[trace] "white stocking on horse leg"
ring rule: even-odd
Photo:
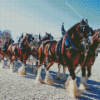
[[[58,68],[58,73],[56,77],[58,79],[60,79],[61,75],[60,71],[61,67],[61,65],[59,65]]]
[[[37,64],[39,62],[36,62],[36,65],[34,69],[34,74],[37,74],[38,69]]]
[[[34,74],[37,74],[38,69],[37,65],[34,69]]]
[[[15,67],[17,67],[17,61],[15,61]]]
[[[69,95],[72,97],[81,97],[81,95],[82,91],[78,89],[76,84],[76,80],[75,80],[69,79],[71,80],[67,80],[65,84],[66,89],[69,91]],[[68,81],[70,82],[67,82]]]
[[[10,66],[10,60],[8,60],[7,65],[9,68]]]
[[[38,71],[35,82],[37,83],[35,84],[39,84],[44,83],[41,77],[41,73],[42,67],[40,67],[39,66]]]
[[[49,83],[50,85],[54,85],[54,82],[52,76],[50,76],[49,71],[50,70],[46,70],[45,82]]]
[[[27,61],[27,66],[25,67],[30,68],[30,57]]]
[[[25,62],[24,64],[23,62],[22,67],[18,68],[20,69],[18,70],[20,75],[25,75],[26,74],[25,69]]]
[[[1,60],[1,65],[0,63],[1,68],[5,68],[4,64],[4,60]]]
[[[89,87],[86,82],[87,80],[87,78],[86,77],[82,77],[81,80],[80,84],[79,89],[84,90],[89,90]]]
[[[65,71],[66,73],[66,68],[67,67],[63,66],[63,73],[61,79],[62,81],[66,81],[66,76]]]
[[[15,71],[13,67],[13,61],[10,65],[10,72],[14,72]]]

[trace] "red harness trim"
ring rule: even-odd
[[[17,50],[19,50],[19,46],[21,45],[18,45]]]
[[[78,25],[76,29],[77,31],[77,33],[79,33],[78,28],[79,30],[80,25]]]
[[[20,51],[20,56],[21,54],[21,49]]]

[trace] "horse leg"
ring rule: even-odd
[[[1,68],[5,68],[4,63],[4,56],[2,56],[1,64]]]
[[[41,73],[42,67],[40,67],[39,66],[38,71],[36,78],[35,83],[38,84],[44,83],[41,77]]]
[[[10,59],[10,72],[15,72],[15,70],[13,66],[13,62],[15,59],[15,57],[13,55]]]
[[[17,67],[17,60],[15,60],[15,65],[13,66]]]
[[[27,68],[30,68],[30,56],[27,61],[28,63],[27,64]]]
[[[10,65],[10,71],[11,73],[15,71],[13,67],[13,62],[11,60]]]
[[[37,74],[35,83],[38,84],[44,83],[41,77],[41,75],[42,65],[40,64],[43,64],[46,58],[44,54],[40,57],[39,62],[40,65],[36,68],[38,68],[38,73]]]
[[[48,59],[47,57],[44,63],[44,69],[45,69],[44,73],[46,76],[46,67],[48,63]]]
[[[49,68],[55,63],[53,62],[48,63],[48,66],[46,67],[46,71],[45,82],[51,84],[49,85],[54,85],[54,82],[52,77],[49,72]]]
[[[58,73],[56,77],[58,79],[60,79],[61,75],[60,71],[61,67],[61,64],[58,64]]]
[[[80,81],[80,84],[79,89],[84,90],[88,90],[89,88],[89,87],[86,82],[87,81],[86,72],[86,66],[82,66],[82,77]]]
[[[63,73],[61,79],[62,81],[66,81],[66,73],[65,75],[66,71],[66,66],[63,66]]]
[[[21,67],[20,67],[18,71],[20,75],[25,75],[26,74],[25,69],[25,63],[23,62]]]
[[[10,58],[7,63],[7,66],[10,67]]]
[[[77,88],[77,86],[75,78],[76,78],[75,73],[73,67],[73,66],[69,68],[68,67],[70,74],[70,78],[69,76],[65,84],[65,88],[68,89],[69,93],[70,96],[73,97],[80,97],[82,92],[82,91]],[[71,63],[71,65],[72,65],[72,64]]]
[[[91,75],[91,66],[87,66],[88,75],[87,76],[87,80]]]
[[[37,74],[38,68],[38,61],[36,61],[36,65],[34,69],[34,74]]]

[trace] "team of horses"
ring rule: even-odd
[[[63,67],[63,71],[62,80],[66,81],[65,69],[68,68],[70,74],[66,82],[65,83],[65,88],[69,91],[69,95],[72,97],[80,97],[82,93],[81,89],[82,90],[89,89],[89,88],[86,82],[87,80],[91,75],[91,67],[93,64],[95,60],[96,56],[95,57],[95,52],[97,49],[99,45],[100,41],[100,30],[93,30],[88,24],[85,20],[83,20],[78,23],[77,23],[73,26],[66,32],[64,37],[63,37],[58,41],[55,40],[51,34],[46,33],[46,34],[42,39],[39,34],[39,38],[38,47],[32,46],[30,46],[34,40],[35,37],[32,36],[32,34],[28,34],[28,33],[18,42],[20,43],[14,43],[14,41],[15,40],[11,39],[5,42],[5,50],[3,50],[4,47],[2,46],[0,50],[1,50],[2,59],[1,61],[1,65],[0,67],[4,67],[4,57],[8,56],[10,61],[10,71],[13,72],[14,72],[14,68],[13,61],[17,61],[15,60],[18,59],[22,62],[22,66],[19,69],[19,74],[24,75],[26,74],[25,69],[26,62],[30,56],[31,55],[37,60],[36,65],[36,66],[33,71],[37,71],[38,70],[36,78],[36,82],[37,84],[44,83],[41,76],[41,71],[42,67],[40,66],[44,65],[45,67],[46,74],[45,77],[45,82],[51,84],[49,85],[53,85],[54,83],[53,79],[49,72],[50,67],[55,63],[58,63],[58,71],[57,78],[60,79],[60,72],[61,64]],[[76,78],[75,69],[76,69],[79,64],[81,66],[82,76],[80,83],[79,90],[76,83]],[[69,44],[73,45],[71,47],[66,46],[65,39],[67,39]],[[23,44],[23,48],[21,51],[20,46],[22,44]],[[86,69],[88,72],[87,76],[86,74]],[[88,46],[88,51],[86,48],[86,46]],[[91,31],[91,35],[89,35],[90,33]],[[86,51],[86,49],[87,50],[87,54]]]

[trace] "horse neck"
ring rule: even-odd
[[[71,34],[69,34],[69,37],[74,47],[76,47],[77,49],[80,49],[80,47],[82,47],[82,44],[81,45],[82,41],[80,41],[79,39],[74,37],[72,38],[72,33]],[[75,36],[76,30],[74,31],[74,33],[73,33]],[[76,28],[75,28],[76,29]]]
[[[76,39],[71,39],[73,45],[78,49],[80,49],[81,46],[82,48],[82,41],[80,41]]]

